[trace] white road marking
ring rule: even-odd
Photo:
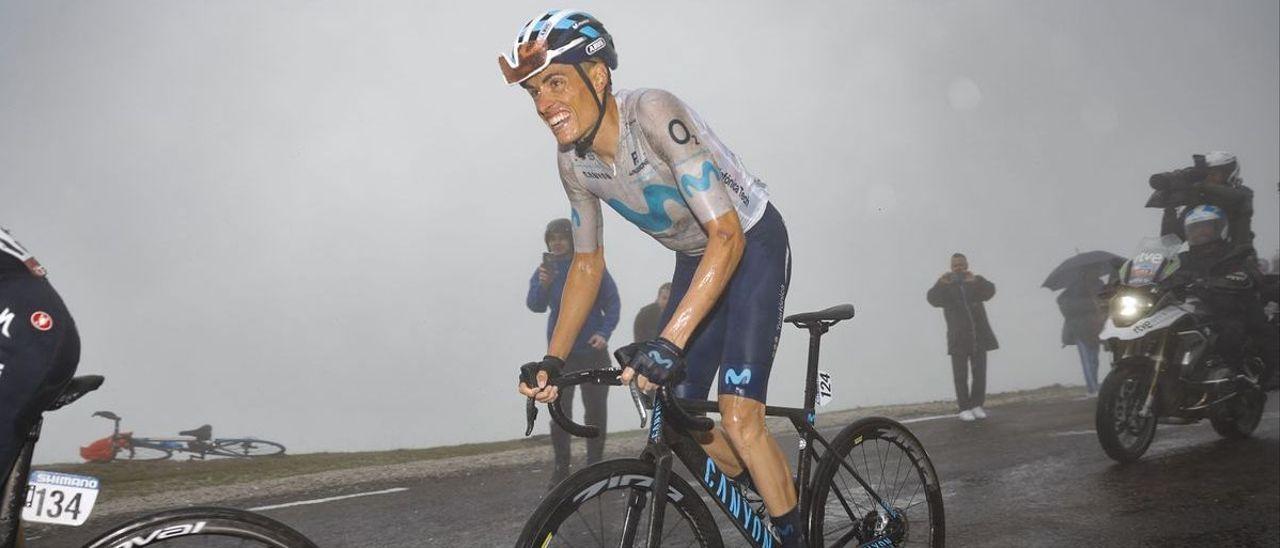
[[[1097,431],[1093,430],[1080,430],[1076,431],[1070,431],[1056,432],[1049,434],[1052,436],[1061,436],[1084,435],[1095,435]]]
[[[941,415],[920,417],[897,421],[903,424],[908,424],[927,421],[950,418],[954,418],[957,416],[954,414],[947,414],[945,415]]]
[[[317,499],[308,500],[249,508],[248,510],[253,512],[298,506],[318,504],[346,499],[378,495],[407,491],[409,488],[398,487],[379,491],[350,494],[346,495]]]

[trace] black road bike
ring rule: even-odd
[[[645,546],[723,546],[721,532],[703,499],[712,499],[752,547],[771,547],[779,544],[760,498],[717,468],[692,435],[714,428],[713,420],[689,413],[718,412],[715,402],[682,400],[659,388],[655,393],[648,415],[649,440],[640,457],[603,461],[572,474],[549,492],[528,520],[516,544],[517,548],[563,546]],[[766,406],[766,415],[788,418],[800,437],[795,482],[810,545],[843,547],[945,546],[945,524],[940,482],[923,446],[906,427],[888,418],[870,417],[853,422],[828,441],[814,426],[820,338],[835,323],[854,317],[853,305],[843,305],[820,311],[789,316],[784,320],[810,332],[804,408]],[[598,369],[565,374],[550,381],[558,387],[582,384],[621,385],[618,369]],[[577,424],[565,415],[558,401],[547,406],[554,421],[571,434],[587,438],[598,435],[598,428]],[[690,473],[690,481],[673,473],[673,461],[678,459]],[[632,392],[644,422],[645,411],[633,385]],[[526,416],[531,430],[537,408]]]
[[[238,509],[213,507],[193,507],[160,512],[145,516],[113,527],[87,544],[85,548],[112,548],[152,546],[229,546],[283,548],[316,548],[315,544],[290,527],[270,518]],[[68,500],[59,492],[44,493],[37,489],[28,489],[32,455],[41,430],[42,419],[30,430],[26,442],[0,492],[0,548],[11,548],[18,544],[23,507],[38,504],[46,515],[80,512],[78,498]],[[104,379],[100,376],[83,376],[74,378],[46,411],[58,410],[100,387]]]

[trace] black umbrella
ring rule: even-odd
[[[1065,260],[1052,271],[1041,286],[1053,290],[1063,289],[1081,277],[1081,273],[1091,269],[1098,270],[1100,276],[1102,268],[1114,269],[1124,262],[1125,258],[1106,251],[1096,250],[1077,254]]]

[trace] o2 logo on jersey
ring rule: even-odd
[[[688,143],[691,139],[696,145],[701,145],[696,136],[693,136],[682,120],[678,119],[672,119],[669,123],[668,127],[669,135],[674,142],[682,145]]]
[[[53,328],[53,319],[48,313],[41,311],[37,311],[31,315],[30,320],[31,323],[34,328],[40,331],[46,332]]]

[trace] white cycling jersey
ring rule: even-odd
[[[618,90],[615,94],[619,114],[619,141],[614,163],[610,166],[592,152],[579,159],[572,150],[562,151],[558,157],[559,172],[572,208],[575,252],[594,252],[602,241],[601,200],[671,250],[690,255],[700,255],[706,249],[707,237],[701,225],[734,210],[745,233],[763,216],[769,199],[768,190],[716,136],[697,114],[671,93],[656,89]]]

